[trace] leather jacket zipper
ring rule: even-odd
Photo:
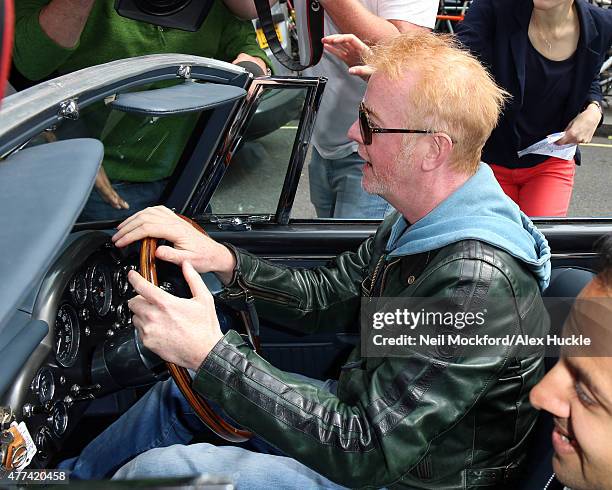
[[[371,297],[375,286],[378,275],[379,272],[383,262],[384,262],[385,254],[382,254],[379,259],[375,267],[370,284],[370,290],[368,296]]]
[[[388,272],[391,266],[395,265],[397,263],[402,259],[399,258],[391,262],[384,268],[381,280],[380,288],[379,288],[381,293],[382,293],[387,275]]]
[[[381,293],[382,293],[388,270],[392,266],[402,260],[399,258],[391,262],[383,267],[383,263],[386,256],[386,254],[383,254],[377,263],[373,274],[372,279],[369,297],[371,297],[376,287],[376,283],[379,275],[382,272],[381,282],[379,287],[376,289]],[[380,294],[377,295],[380,296]]]

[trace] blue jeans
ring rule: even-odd
[[[188,444],[195,434],[204,430],[204,426],[180,392],[172,379],[157,383],[124,414],[84,448],[79,456],[61,462],[57,468],[71,470],[75,479],[102,479],[111,477],[116,470],[139,454],[153,448],[175,444]]]
[[[316,210],[318,218],[360,218],[381,219],[393,210],[392,206],[380,196],[369,194],[362,188],[362,169],[365,162],[356,152],[340,159],[324,159],[313,146],[311,160],[309,164],[310,199]]]
[[[252,488],[279,488],[292,481],[291,488],[342,488],[293,459],[283,456],[281,452],[257,436],[242,447],[218,447],[205,443],[186,446],[196,434],[206,431],[206,427],[195,414],[171,379],[156,384],[130,409],[86,447],[79,456],[59,463],[58,468],[72,471],[71,476],[76,479],[103,479],[115,474],[115,478],[123,479],[189,476],[206,473],[230,477],[239,487]],[[335,390],[335,380],[325,382],[304,378],[331,391]]]
[[[143,209],[160,204],[162,194],[168,182],[168,179],[151,182],[140,182],[112,181],[112,186],[116,191],[129,205],[130,209],[116,209],[106,202],[101,196],[96,188],[93,189],[85,206],[78,220],[79,221],[122,220]]]
[[[207,474],[226,477],[232,481],[237,489],[261,490],[282,489],[322,489],[339,490],[345,488],[330,481],[292,458],[252,452],[238,447],[217,447],[210,444],[202,443],[189,446],[181,445],[155,449],[139,456],[119,470],[113,479],[131,479],[149,477],[168,478]]]

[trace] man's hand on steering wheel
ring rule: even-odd
[[[234,255],[224,246],[209,238],[201,227],[192,221],[160,206],[137,213],[120,224],[113,240],[116,246],[123,247],[142,239],[140,255],[140,273],[132,271],[128,274],[128,279],[138,295],[127,303],[133,314],[133,322],[145,347],[166,360],[168,369],[175,383],[200,419],[219,436],[230,442],[243,442],[252,438],[252,433],[226,420],[208,404],[206,400],[193,389],[191,377],[187,369],[197,370],[203,361],[223,336],[219,324],[212,295],[200,277],[199,272],[215,272],[226,285],[231,279],[235,265]],[[190,300],[176,297],[155,286],[158,282],[156,258],[168,261],[182,267],[182,272],[193,296]],[[257,336],[253,334],[245,314],[244,322],[248,335],[254,339],[254,346],[259,344]],[[158,239],[168,240],[173,246],[157,246]]]
[[[118,231],[112,238],[115,245],[120,248],[148,237],[163,239],[173,243],[173,247],[167,246],[160,246],[155,253],[157,258],[181,266],[185,261],[189,261],[198,273],[215,272],[226,285],[231,279],[235,265],[235,258],[228,248],[218,243],[197,230],[190,224],[179,217],[166,207],[158,206],[152,208],[148,208],[129,217],[118,226]]]
[[[188,369],[197,370],[205,358],[223,336],[220,328],[215,309],[213,297],[197,272],[188,260],[183,260],[182,271],[193,295],[191,299],[178,298],[164,291],[146,280],[136,271],[130,271],[128,279],[138,295],[129,301],[128,305],[133,314],[133,322],[145,346],[166,361]]]

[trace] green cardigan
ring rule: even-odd
[[[62,74],[114,60],[149,54],[168,53],[180,53],[208,57],[231,62],[242,52],[269,61],[259,46],[251,22],[241,20],[232,15],[221,0],[216,0],[203,26],[196,33],[159,27],[119,16],[114,9],[112,1],[97,1],[94,6],[78,43],[74,48],[63,48],[50,39],[42,29],[38,19],[42,8],[50,2],[46,0],[21,0],[15,5],[16,15],[14,61],[17,68],[28,79],[39,80],[56,72]],[[98,107],[95,114],[90,113],[86,120],[91,136],[101,138],[105,145],[104,167],[110,179],[142,182],[156,181],[171,175],[197,119],[197,115],[178,116],[155,119],[113,113],[112,118],[102,107]]]

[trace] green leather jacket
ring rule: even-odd
[[[254,352],[239,334],[230,330],[208,355],[195,375],[194,386],[199,393],[219,403],[231,417],[289,455],[333,481],[348,487],[391,487],[437,489],[494,488],[510,487],[522,467],[528,436],[538,415],[527,399],[530,390],[543,374],[543,358],[538,355],[522,359],[505,350],[496,358],[455,358],[451,360],[420,356],[409,357],[362,358],[358,345],[340,374],[337,395],[311,385],[271,365]],[[286,268],[235,249],[237,267],[234,279],[223,294],[227,297],[243,295],[246,288],[254,296],[260,316],[305,332],[328,328],[340,331],[359,321],[361,298],[365,295],[426,297],[462,294],[467,303],[497,296],[511,300],[494,302],[486,333],[546,334],[549,322],[535,278],[522,264],[508,254],[489,245],[473,240],[452,244],[432,253],[387,260],[384,250],[394,219],[388,219],[357,251],[340,254],[330,266],[311,269]]]

